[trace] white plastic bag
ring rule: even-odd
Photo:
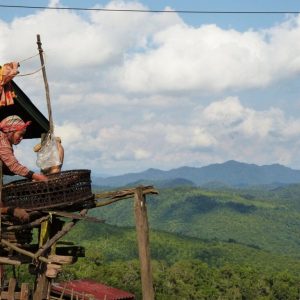
[[[51,167],[60,165],[61,163],[59,156],[59,152],[58,150],[56,138],[54,135],[49,133],[46,137],[42,143],[41,149],[37,152],[37,160],[36,162],[37,166],[43,170]]]

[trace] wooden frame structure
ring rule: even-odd
[[[36,300],[49,299],[64,299],[62,293],[61,298],[52,298],[51,293],[51,283],[64,264],[69,264],[75,262],[78,257],[75,250],[73,255],[61,255],[57,254],[57,242],[69,232],[76,224],[80,220],[89,220],[99,222],[104,222],[101,220],[87,216],[88,209],[84,209],[77,213],[72,213],[61,211],[35,211],[30,213],[35,219],[29,223],[20,225],[1,226],[1,238],[0,243],[10,256],[0,256],[0,265],[7,265],[18,266],[22,264],[32,264],[36,273],[36,277],[33,289],[30,289],[28,283],[22,283],[20,289],[16,289],[17,285],[16,278],[10,278],[7,288],[3,286],[3,281],[1,281],[0,299]],[[152,186],[139,186],[134,188],[95,194],[95,208],[109,205],[118,201],[130,198],[134,198],[134,213],[135,217],[141,274],[142,292],[144,300],[154,300],[154,294],[150,255],[149,236],[149,229],[147,213],[146,195],[151,194],[156,194],[159,192]],[[8,240],[3,237],[5,233],[14,232],[19,232],[23,230],[30,230],[34,228],[39,228],[38,245],[34,245],[23,247]]]
[[[16,300],[36,300],[51,299],[51,283],[64,264],[72,263],[77,260],[80,251],[76,247],[70,248],[72,255],[68,253],[58,253],[57,242],[71,230],[77,222],[84,219],[103,222],[87,216],[88,209],[84,208],[78,213],[71,213],[63,211],[54,211],[38,209],[31,211],[32,222],[25,224],[13,224],[8,216],[0,216],[0,299]],[[149,229],[146,202],[146,194],[158,194],[153,186],[139,186],[135,188],[109,192],[99,193],[95,195],[94,207],[102,207],[127,198],[134,198],[134,210],[141,271],[142,291],[144,300],[154,300],[154,292],[150,258],[149,237]],[[33,123],[26,133],[25,138],[36,138],[47,132],[53,133],[54,128],[49,90],[40,36],[38,33],[37,42],[45,87],[49,121],[43,116],[18,86],[12,82],[17,98],[15,105],[6,107],[0,111],[0,119],[12,114],[17,114],[26,119],[32,119]],[[18,291],[16,278],[11,278],[5,287],[3,283],[3,265],[18,266],[22,264],[30,264],[36,275],[34,287],[31,291],[29,285],[23,283]],[[34,228],[38,228],[38,243],[34,245],[29,243],[24,244],[18,240],[16,233],[30,232]],[[2,191],[3,182],[2,169],[2,163],[0,160],[0,208],[3,204]],[[63,295],[59,298],[63,300]]]

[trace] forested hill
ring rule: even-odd
[[[191,167],[183,167],[167,171],[163,171],[158,169],[149,169],[143,172],[137,173],[132,173],[105,178],[93,177],[93,183],[94,185],[115,187],[128,185],[137,182],[143,182],[152,184],[156,182],[167,181],[177,179],[186,180],[199,186],[214,182],[231,186],[244,186],[261,185],[277,183],[285,184],[296,183],[300,182],[300,170],[296,170],[277,164],[260,166],[253,164],[247,164],[231,160],[221,164],[213,164],[199,168]]]
[[[211,191],[195,187],[184,187],[168,189],[160,189],[158,196],[148,196],[148,214],[151,228],[209,240],[217,239],[225,241],[229,240],[266,250],[271,252],[297,256],[300,250],[299,240],[300,216],[300,185],[293,185],[271,191],[265,190],[251,190],[239,189]],[[102,218],[108,223],[120,226],[134,226],[134,221],[132,207],[132,201],[126,200],[109,206],[94,210],[93,213]]]
[[[213,300],[222,299],[226,300],[239,299],[272,299],[276,300],[289,299],[298,299],[299,293],[299,282],[300,262],[299,258],[292,258],[285,255],[275,254],[249,246],[237,243],[232,240],[224,242],[218,240],[208,241],[178,236],[158,231],[150,230],[150,243],[155,294],[157,300],[174,299],[200,299]],[[90,278],[109,285],[129,291],[135,294],[137,300],[142,299],[137,246],[135,229],[115,227],[103,224],[81,223],[66,236],[65,240],[74,243],[79,243],[86,248],[86,257],[79,260],[76,264],[66,267],[60,277],[62,281],[66,280],[84,278]]]
[[[237,299],[298,299],[299,295],[300,207],[300,184],[286,185],[272,190],[261,187],[239,189],[227,188],[215,190],[186,185],[186,181],[175,182],[185,186],[159,190],[159,195],[147,195],[148,213],[150,228],[150,243],[155,293],[158,300],[171,299],[222,299],[226,300]],[[98,216],[106,220],[106,224],[81,223],[73,232],[68,234],[65,238],[86,247],[87,255],[76,264],[69,267],[62,275],[65,280],[83,278],[92,278],[99,281],[134,293],[141,300],[141,292],[139,268],[133,207],[133,199],[127,199],[110,205],[90,210],[90,214]],[[109,226],[109,224],[119,225],[124,227]]]

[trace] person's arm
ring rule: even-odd
[[[15,156],[14,156],[12,147],[9,145],[1,144],[0,142],[0,158],[2,161],[8,168],[11,172],[17,175],[25,177],[29,174],[30,170],[26,167],[19,163]]]
[[[42,174],[36,173],[32,171],[31,171],[26,167],[19,163],[15,156],[14,155],[12,148],[10,145],[6,145],[0,144],[0,158],[2,161],[8,168],[11,172],[17,175],[32,179],[39,181],[46,181],[48,180],[46,176]]]

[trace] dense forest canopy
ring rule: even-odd
[[[157,299],[290,299],[298,299],[300,294],[299,221],[299,205],[300,185],[291,185],[273,189],[262,187],[258,188],[236,189],[229,188],[212,190],[189,186],[161,189],[159,195],[147,197],[149,221],[151,226],[150,242],[155,291]],[[98,224],[83,222],[67,235],[65,239],[86,247],[86,258],[80,258],[76,264],[65,269],[60,279],[92,278],[101,282],[135,293],[139,300],[141,297],[141,290],[138,254],[133,215],[133,202],[129,199],[109,206],[92,210],[91,214],[106,219],[106,224]]]

